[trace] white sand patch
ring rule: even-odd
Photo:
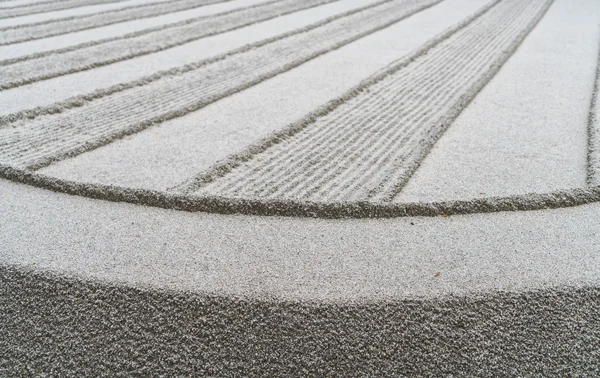
[[[582,1],[557,0],[546,16],[499,72],[459,117],[433,149],[401,193],[397,196],[397,201],[433,201],[548,191],[585,186],[588,111],[594,80],[600,35],[597,21],[600,17],[600,3],[594,0]]]
[[[208,5],[194,9],[171,13],[161,16],[140,19],[68,34],[5,46],[0,46],[0,56],[2,60],[16,58],[21,56],[44,52],[108,38],[118,37],[127,34],[198,17],[205,16],[255,4],[266,2],[267,0],[235,0],[233,1]]]
[[[166,189],[203,170],[220,160],[269,134],[297,120],[318,106],[343,93],[361,80],[398,58],[414,50],[434,36],[472,14],[485,3],[466,0],[448,0],[412,16],[394,25],[313,60],[288,72],[183,117],[168,121],[161,125],[96,150],[45,168],[41,172],[58,177],[93,182],[108,182],[119,185],[160,189]],[[354,63],[361,60],[360,66]]]
[[[28,86],[20,87],[0,92],[0,114],[8,114],[22,110],[51,104],[78,95],[125,82],[136,80],[159,71],[181,66],[214,56],[245,45],[291,31],[320,21],[340,13],[374,3],[374,0],[345,0],[291,14],[233,31],[195,41],[181,46],[91,70],[47,80]],[[52,92],[52,96],[47,95]]]
[[[120,9],[126,7],[147,4],[149,0],[129,0],[115,3],[104,4],[81,7],[50,12],[5,19],[0,19],[0,28],[36,23],[54,19],[93,14],[113,10]],[[170,1],[168,0],[152,0],[152,3],[157,2]]]

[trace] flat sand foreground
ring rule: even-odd
[[[0,0],[0,330],[0,376],[597,376],[600,366],[600,3],[592,0],[313,0],[309,1],[215,0],[141,1],[70,0],[65,2]]]

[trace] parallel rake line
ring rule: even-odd
[[[349,12],[344,16],[304,28],[275,43],[268,43],[259,48],[251,48],[241,56],[237,55],[218,62],[220,64],[202,66],[200,70],[191,71],[127,91],[120,95],[90,102],[86,106],[56,117],[40,119],[39,122],[23,120],[0,128],[0,155],[3,161],[34,169],[40,168],[56,161],[71,157],[112,142],[117,139],[140,131],[155,124],[183,115],[291,69],[327,52],[331,51],[384,28],[439,2],[438,0],[388,0]]]
[[[0,91],[44,80],[87,70],[161,51],[197,40],[234,30],[295,12],[334,2],[340,0],[308,0],[300,2],[293,0],[276,0],[231,10],[208,16],[203,16],[173,24],[168,24],[118,37],[98,41],[94,41],[64,49],[45,52],[32,56],[13,59],[11,63],[25,62],[14,64],[0,61]]]
[[[0,28],[0,46],[14,44],[86,30],[128,21],[158,16],[200,7],[208,5],[232,1],[233,0],[176,0],[151,3],[138,5],[91,14],[53,19],[36,23],[18,25],[13,27],[8,27]]]

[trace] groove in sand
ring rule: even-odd
[[[588,154],[587,177],[587,184],[592,187],[600,185],[600,53],[597,62],[596,74],[589,114],[588,123]]]
[[[247,152],[233,157],[180,188],[189,193],[195,191],[199,184],[205,184],[197,193],[228,197],[286,199],[299,199],[313,201],[390,201],[410,176],[422,158],[452,121],[496,72],[544,14],[551,2],[546,1],[532,2],[504,1],[488,10],[470,24],[438,39],[412,57],[401,61],[383,73],[360,85],[316,118],[312,114],[300,122],[264,141],[262,146],[251,147]]]
[[[90,69],[160,51],[177,46],[202,38],[233,30],[284,15],[333,2],[339,0],[309,0],[301,2],[293,0],[277,0],[258,4],[213,15],[209,17],[203,16],[193,19],[149,29],[119,37],[86,43],[64,49],[46,52],[32,57],[19,58],[18,61],[28,60],[22,63],[6,65],[6,61],[0,63],[0,91],[46,79]]]
[[[92,44],[116,39],[139,32],[152,30],[168,24],[175,24],[187,20],[195,19],[204,16],[208,16],[261,3],[269,0],[235,0],[230,2],[218,3],[183,11],[122,22],[116,24],[94,28],[57,36],[15,44],[0,46],[0,66],[3,66],[32,59],[36,59],[56,53],[66,52]]]
[[[229,198],[216,196],[182,194],[151,190],[120,187],[112,185],[85,183],[59,179],[28,170],[7,165],[0,163],[0,178],[57,192],[115,202],[121,202],[191,212],[202,212],[224,214],[239,214],[269,216],[309,217],[337,219],[342,218],[388,218],[414,216],[432,216],[549,209],[577,206],[600,201],[600,186],[583,189],[572,189],[539,194],[534,194],[481,198],[465,200],[434,202],[396,203],[382,203],[361,201],[353,202],[318,202],[287,200]]]
[[[117,3],[126,0],[64,0],[59,2],[55,1],[46,1],[42,2],[11,7],[0,7],[0,19],[16,17],[61,10],[101,4]]]
[[[146,18],[181,11],[198,7],[233,0],[177,0],[172,2],[166,1],[139,5],[87,15],[54,19],[37,23],[20,25],[13,27],[0,28],[0,46],[5,45],[19,43],[89,29],[142,18]]]
[[[253,143],[294,122],[333,98],[338,97],[372,74],[383,69],[400,57],[408,55],[436,36],[477,12],[483,4],[475,4],[470,0],[446,0],[405,20],[310,61],[300,66],[243,91],[222,99],[192,113],[165,122],[149,129],[73,158],[61,161],[41,169],[40,173],[63,179],[159,190],[166,190],[204,170]],[[325,18],[322,9],[302,12],[296,19],[295,14],[287,17],[289,21],[281,19],[274,21],[290,30],[311,23],[310,18],[294,27],[291,23],[317,12]],[[337,7],[340,13],[342,4],[329,4],[327,8]],[[178,152],[174,155],[173,148],[176,144]],[[278,28],[261,26],[271,30]]]
[[[413,14],[436,4],[439,0],[386,0],[304,28],[277,40],[235,55],[176,76],[168,76],[154,82],[90,102],[85,106],[33,121],[23,120],[0,128],[0,161],[34,169],[48,165],[55,161],[71,157],[109,143],[118,138],[138,132],[157,123],[194,111],[212,102],[242,90],[295,67],[318,56],[338,48],[395,23]]]

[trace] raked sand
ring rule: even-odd
[[[0,330],[0,375],[16,376],[156,376],[595,376],[600,374],[600,142],[599,84],[600,4],[592,0],[313,0],[309,2],[244,0],[108,1],[25,2],[0,1],[0,7],[17,12],[0,19],[0,136]]]

